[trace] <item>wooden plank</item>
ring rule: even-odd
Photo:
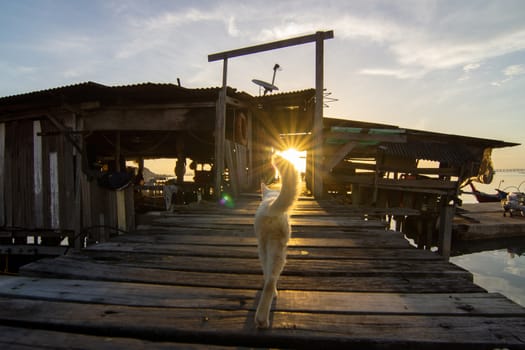
[[[23,244],[6,244],[4,245],[0,244],[0,254],[4,254],[8,256],[12,254],[18,256],[23,255],[36,257],[37,256],[56,256],[66,254],[69,248],[66,246],[47,246],[43,245]],[[56,237],[58,236],[57,232],[52,235],[48,235],[47,237]],[[34,237],[28,236],[35,239],[35,235]],[[39,235],[38,237],[43,237]]]
[[[205,129],[209,130],[213,130],[213,108],[204,108],[199,110],[187,108],[165,109],[140,109],[128,108],[123,110],[111,109],[100,109],[90,114],[89,118],[85,118],[85,130],[114,130],[118,127],[119,130],[188,130],[201,130]]]
[[[324,166],[325,171],[331,171],[333,167],[334,167],[344,159],[348,154],[351,151],[356,147],[358,143],[356,142],[348,142],[343,145],[339,147],[337,151],[330,155],[327,155],[327,159]]]
[[[130,233],[126,237],[118,238],[120,240],[130,239],[135,242],[160,240],[164,241],[172,239],[178,239],[174,236],[217,237],[227,237],[231,236],[240,237],[255,238],[254,230],[252,225],[215,225],[215,227],[184,227],[164,225],[142,225],[138,230]],[[379,238],[384,239],[388,238],[406,244],[403,234],[397,231],[387,230],[383,228],[369,227],[342,227],[332,226],[328,227],[302,226],[292,226],[292,238],[334,239],[370,239]],[[191,221],[188,217],[186,221]]]
[[[181,216],[173,216],[169,217],[161,217],[153,221],[156,225],[174,225],[192,227],[211,227],[219,225],[253,225],[253,217],[237,217],[233,218],[228,216],[223,216],[214,218],[204,217],[206,216],[193,217],[190,221],[188,218]],[[358,220],[349,218],[332,216],[326,216],[324,217],[292,217],[291,222],[292,226],[305,226],[328,227],[384,227],[386,224],[376,221],[372,221]]]
[[[419,189],[432,190],[430,189],[443,190],[454,190],[457,185],[457,181],[442,181],[438,179],[416,179],[412,180],[404,179],[397,180],[393,179],[380,178],[377,183],[380,188],[405,190],[408,191],[415,191]],[[370,176],[357,175],[353,176],[338,175],[336,176],[332,175],[331,177],[340,181],[356,184],[373,186],[373,177],[371,173]]]
[[[409,248],[409,242],[402,239],[394,234],[390,237],[386,235],[378,236],[380,235],[367,237],[365,236],[358,239],[352,240],[353,237],[349,234],[347,238],[302,238],[292,237],[289,242],[288,246],[313,247],[329,247],[350,248],[359,247],[365,245],[386,248]],[[219,235],[213,236],[196,236],[184,234],[178,235],[160,235],[155,237],[154,243],[173,244],[213,245],[222,246],[257,246],[257,240],[255,237],[231,236],[223,236]],[[120,241],[124,242],[132,240],[136,242],[146,242],[151,240],[147,238],[142,239],[138,236],[130,237],[123,236],[113,240],[116,242]],[[104,249],[102,245],[96,245],[88,248],[91,250]]]
[[[333,260],[311,259],[288,259],[282,275],[316,276],[372,276],[390,276],[399,274],[427,276],[454,275],[460,278],[473,278],[469,272],[455,265],[442,261],[425,261],[417,260],[405,261],[391,260],[387,261],[370,259],[366,260],[349,260],[345,259]],[[84,253],[92,260],[100,263],[105,262],[115,265],[184,271],[250,274],[257,274],[261,273],[260,263],[258,259],[236,258],[169,256],[169,255],[158,256],[150,254],[108,252],[91,250]]]
[[[345,168],[352,169],[360,169],[374,171],[390,172],[405,173],[415,175],[415,174],[428,175],[456,176],[457,176],[459,170],[456,168],[439,168],[417,167],[401,167],[393,165],[389,165],[381,164],[379,165],[371,163],[349,162],[345,162]]]
[[[315,40],[316,44],[315,57],[315,98],[314,113],[312,133],[313,146],[312,150],[313,154],[312,158],[313,162],[311,163],[312,167],[310,170],[313,174],[313,182],[311,185],[314,197],[320,199],[325,195],[323,187],[324,168],[323,163],[324,159],[323,152],[323,119],[324,97],[324,34],[321,32],[317,32]]]
[[[52,279],[46,278],[42,279],[19,277],[0,280],[0,297],[42,299],[56,301],[151,307],[183,308],[229,310],[256,310],[259,291],[242,289],[198,288],[183,286],[96,281]],[[434,294],[368,293],[280,290],[273,309],[277,311],[288,312],[335,313],[358,314],[378,314],[391,315],[395,314],[418,315],[490,315],[525,316],[525,310],[499,294],[480,293],[470,294]]]
[[[239,193],[239,181],[240,177],[237,171],[236,160],[234,156],[235,152],[234,151],[234,143],[228,140],[225,140],[225,150],[224,148],[226,162],[226,166],[229,171],[231,190],[234,197],[237,197]]]
[[[126,230],[128,225],[126,221],[126,195],[125,191],[115,191],[114,193],[116,205],[117,221],[118,228],[121,230]]]
[[[41,136],[38,134],[41,133],[41,128],[40,121],[36,120],[37,121],[33,121],[33,168],[34,174],[33,179],[34,201],[34,218],[36,227],[44,227],[44,220],[43,215],[44,209],[43,186],[42,141]]]
[[[125,194],[125,201],[126,221],[127,225],[126,227],[126,231],[131,231],[136,229],[136,224],[135,201],[135,193],[134,186],[129,186],[124,190]]]
[[[441,206],[440,210],[439,225],[439,233],[438,237],[439,245],[439,252],[441,256],[446,259],[449,259],[451,253],[452,245],[452,224],[455,211],[455,205],[450,205],[446,204]]]
[[[14,171],[15,162],[13,153],[15,153],[13,139],[16,134],[17,130],[18,121],[14,121],[8,124],[3,123],[4,135],[4,144],[3,181],[3,188],[2,186],[4,201],[3,206],[4,226],[15,226],[13,215],[14,206],[13,199],[14,195],[13,191],[14,185],[14,178],[12,175]]]
[[[191,102],[171,103],[167,103],[157,104],[153,103],[149,104],[133,104],[132,109],[137,110],[157,110],[174,109],[178,110],[195,109],[201,109],[208,108],[212,109],[215,108],[215,101],[200,101],[198,102]],[[108,110],[129,110],[131,105],[114,105],[112,106],[105,106],[104,108]],[[91,109],[95,109],[100,107],[100,104],[94,108],[88,108]]]
[[[148,349],[157,350],[184,349],[192,350],[203,349],[221,350],[222,349],[233,349],[232,347],[183,343],[149,341],[130,337],[126,338],[120,337],[102,337],[95,335],[90,335],[74,333],[67,331],[62,332],[58,331],[37,329],[33,328],[18,328],[7,326],[0,326],[0,347],[5,350],[11,350],[48,349],[67,350],[80,348],[84,349],[107,350],[121,349],[136,350]]]
[[[223,65],[222,88],[217,100],[215,110],[215,141],[214,148],[215,162],[214,167],[215,172],[214,191],[216,200],[220,200],[222,193],[222,175],[224,171],[225,141],[226,110],[227,86],[227,71],[228,63],[227,59],[223,59]]]
[[[214,257],[251,258],[258,258],[257,251],[253,246],[201,245],[154,243],[138,243],[128,242],[122,245],[121,241],[117,242],[111,241],[88,249],[99,251],[116,252],[140,253],[162,255],[189,256]],[[354,248],[331,247],[327,248],[293,246],[287,247],[287,259],[370,259],[371,256],[380,256],[382,260],[438,260],[442,258],[436,254],[427,254],[428,252],[411,248],[388,249],[386,248],[365,248],[363,243],[363,247],[357,246]]]
[[[300,45],[316,41],[321,36],[323,40],[330,39],[334,38],[334,34],[332,30],[318,33],[299,37],[277,41],[269,43],[252,46],[228,51],[208,55],[208,62],[220,60],[224,60],[229,58],[261,52],[293,46]]]
[[[74,259],[66,257],[61,257],[54,259],[43,259],[21,267],[21,273],[25,276],[96,280],[147,283],[201,287],[211,287],[237,289],[249,289],[260,290],[263,282],[262,273],[252,274],[236,274],[211,272],[167,270],[154,267],[142,267],[124,266],[84,259]],[[389,276],[352,276],[351,278],[343,276],[282,276],[279,280],[279,288],[285,289],[306,290],[357,292],[456,293],[484,292],[483,289],[473,284],[471,278],[460,278],[456,275],[419,276],[415,274],[409,275],[394,274]]]
[[[81,155],[81,150],[76,149],[73,145],[77,145],[77,140],[71,135],[69,134],[65,137],[57,137],[58,154],[60,197],[60,225],[62,229],[74,230],[75,205],[75,166],[73,154],[75,150]],[[73,116],[72,112],[64,116],[64,123],[67,131],[72,130]]]
[[[6,226],[5,215],[6,202],[5,189],[5,158],[6,144],[5,123],[0,123],[0,226]]]
[[[356,315],[329,313],[273,312],[271,321],[272,328],[265,331],[256,330],[253,324],[254,312],[245,310],[226,310],[153,307],[139,307],[16,299],[0,299],[0,322],[31,328],[48,324],[55,330],[73,330],[78,333],[117,337],[130,337],[160,341],[190,341],[202,343],[219,343],[227,345],[308,348],[358,347],[363,348],[432,349],[453,345],[465,348],[494,348],[498,347],[525,348],[525,317],[472,316],[467,317],[404,315]]]
[[[68,238],[70,245],[77,249],[79,249],[84,246],[84,241],[82,235],[81,236],[82,227],[88,227],[91,225],[83,221],[83,212],[88,209],[83,207],[82,199],[85,195],[83,192],[83,184],[82,186],[83,179],[87,176],[82,172],[83,162],[83,155],[75,150],[73,151],[74,159],[74,200],[73,221],[72,225],[74,230],[74,234]],[[73,130],[77,131],[82,130],[83,124],[83,120],[73,113]]]
[[[60,228],[60,204],[59,181],[58,160],[57,156],[57,152],[49,152],[49,162],[50,198],[50,209],[51,227],[56,229]]]
[[[0,327],[15,324],[20,331],[37,329],[35,333],[51,332],[118,338],[125,343],[130,337],[145,342],[153,339],[158,343],[198,342],[205,349],[206,343],[248,347],[329,348],[421,348],[435,349],[447,346],[465,348],[525,348],[525,310],[500,295],[488,293],[474,284],[470,273],[427,252],[411,249],[400,234],[375,228],[303,225],[295,227],[286,265],[278,284],[279,296],[273,304],[272,328],[264,331],[255,329],[253,319],[263,280],[252,226],[248,225],[255,202],[246,201],[246,210],[225,214],[211,211],[207,214],[192,213],[179,215],[178,219],[211,228],[164,226],[114,238],[109,242],[53,259],[44,259],[22,267],[23,277],[0,277]],[[321,205],[305,201],[299,219],[316,220],[306,212],[323,212]],[[327,220],[337,220],[341,213],[326,215]],[[339,210],[333,204],[327,203],[327,210]],[[210,219],[206,224],[200,216]],[[0,334],[0,347],[4,338]]]

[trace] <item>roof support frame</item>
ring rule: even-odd
[[[312,42],[316,42],[316,54],[315,58],[316,66],[316,73],[315,77],[316,85],[316,101],[314,118],[313,137],[313,163],[311,167],[313,174],[313,193],[316,198],[321,198],[323,193],[322,178],[322,172],[323,166],[322,162],[323,126],[323,117],[322,113],[323,109],[324,73],[324,40],[331,39],[335,36],[331,29],[330,31],[319,31],[313,34],[242,48],[208,55],[208,62],[223,60],[223,71],[222,88],[218,102],[221,106],[217,106],[216,124],[215,147],[216,195],[219,199],[221,195],[220,191],[222,175],[224,167],[225,123],[227,92],[227,66],[229,58],[242,56],[277,49],[304,44]]]

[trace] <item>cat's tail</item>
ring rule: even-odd
[[[279,195],[271,205],[269,210],[276,215],[287,212],[294,204],[299,194],[299,186],[300,182],[299,178],[299,174],[293,163],[279,155],[274,155],[272,158],[272,162],[279,172],[282,186]]]

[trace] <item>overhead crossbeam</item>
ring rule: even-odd
[[[208,62],[216,61],[225,59],[267,51],[271,50],[300,45],[317,41],[321,35],[323,40],[334,38],[334,33],[331,29],[330,31],[318,32],[317,33],[273,42],[236,49],[208,55]]]
[[[324,40],[331,39],[335,36],[332,30],[329,31],[319,31],[313,34],[242,48],[208,55],[208,62],[223,60],[223,75],[222,88],[217,107],[216,115],[215,156],[215,185],[217,198],[221,198],[221,179],[224,168],[225,127],[226,111],[227,87],[227,66],[229,58],[252,54],[277,49],[314,42],[316,43],[315,64],[316,87],[315,107],[313,129],[313,161],[311,165],[313,194],[317,198],[321,198],[323,193],[322,173],[323,161],[322,149],[323,139],[323,117],[322,113],[324,92]]]

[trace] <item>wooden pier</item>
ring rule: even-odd
[[[271,329],[259,330],[254,327],[253,317],[262,285],[262,275],[257,256],[256,242],[252,230],[252,219],[258,200],[246,198],[232,208],[200,205],[140,218],[138,230],[80,251],[71,250],[58,258],[41,260],[24,267],[18,276],[0,277],[0,349],[54,348],[115,349],[162,349],[185,348],[194,349],[263,348],[324,348],[439,349],[443,348],[478,349],[525,349],[525,309],[498,294],[487,292],[473,283],[471,274],[430,252],[412,248],[399,232],[386,230],[382,221],[331,203],[301,199],[293,217],[293,234],[288,253],[288,261],[278,286],[280,292],[272,308]]]
[[[464,241],[483,240],[508,238],[525,237],[525,217],[521,215],[516,215],[512,216],[508,213],[504,216],[504,211],[500,202],[488,203],[463,204],[460,211],[457,211],[453,224],[453,235],[456,240]]]

